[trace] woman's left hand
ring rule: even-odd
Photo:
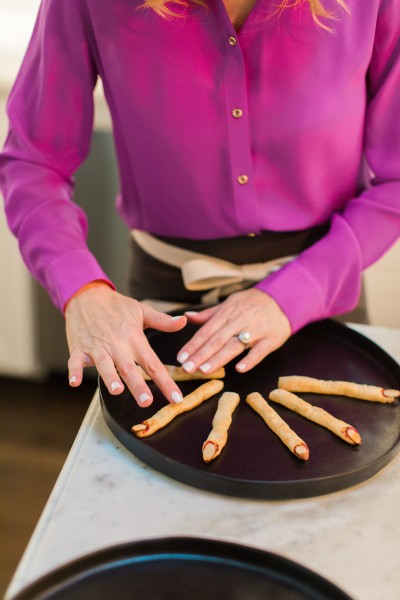
[[[248,354],[236,364],[236,370],[240,372],[248,371],[260,362],[270,353],[281,346],[291,336],[291,327],[288,319],[275,301],[265,293],[255,288],[235,293],[230,296],[220,304],[196,313],[188,312],[184,313],[192,323],[202,325],[189,342],[182,347],[177,358],[187,372],[191,372],[199,369],[205,373],[213,371],[225,365],[248,348]],[[237,336],[242,332],[249,332],[251,341],[245,345]]]

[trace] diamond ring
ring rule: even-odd
[[[241,343],[242,342],[246,347],[251,341],[251,336],[250,332],[246,331],[241,331],[237,336],[237,337]]]

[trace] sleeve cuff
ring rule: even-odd
[[[85,285],[95,280],[102,280],[115,290],[115,285],[111,282],[91,253],[86,250],[81,250],[64,256],[50,265],[46,272],[46,287],[52,301],[58,309],[62,312],[69,299],[80,289]]]
[[[288,318],[292,329],[292,333],[295,333],[307,324],[313,321],[321,319],[326,317],[325,308],[322,291],[313,276],[300,264],[295,261],[286,265],[259,283],[255,287],[266,293],[274,299]]]

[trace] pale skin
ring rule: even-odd
[[[152,403],[153,397],[151,390],[143,378],[139,366],[149,373],[156,384],[170,402],[181,401],[182,395],[178,386],[168,374],[158,357],[148,343],[143,330],[149,327],[162,331],[169,332],[177,331],[186,325],[187,319],[183,316],[177,319],[153,309],[133,299],[125,297],[112,289],[106,283],[94,282],[85,287],[67,303],[65,311],[67,340],[70,352],[68,364],[70,386],[75,387],[81,384],[83,377],[83,369],[88,366],[95,366],[111,394],[117,395],[122,393],[126,385],[140,406],[147,406]]]
[[[68,364],[70,385],[74,387],[81,385],[84,367],[95,365],[109,392],[114,395],[121,394],[126,386],[140,406],[148,406],[152,403],[153,395],[150,388],[143,378],[138,365],[148,373],[169,402],[180,401],[182,394],[148,343],[143,330],[148,327],[167,332],[182,330],[188,320],[201,326],[192,338],[178,352],[181,362],[184,355],[184,369],[190,372],[198,369],[211,372],[223,366],[243,353],[244,347],[236,335],[241,331],[249,331],[253,338],[246,355],[236,363],[236,369],[242,373],[249,371],[271,352],[281,346],[289,337],[291,333],[289,321],[275,301],[263,292],[255,288],[235,293],[219,304],[212,308],[174,318],[114,291],[106,283],[96,282],[84,288],[68,302],[65,312],[67,337],[70,353]]]
[[[95,365],[109,392],[114,395],[121,394],[126,386],[140,406],[148,406],[152,403],[153,395],[150,388],[143,378],[138,365],[148,373],[169,402],[180,402],[182,394],[148,343],[143,332],[147,327],[170,333],[182,329],[188,321],[201,326],[192,338],[179,350],[177,359],[189,373],[199,369],[205,373],[215,371],[243,353],[244,347],[237,337],[239,332],[248,331],[252,337],[247,354],[235,364],[238,372],[245,373],[264,359],[268,354],[282,345],[291,335],[290,323],[276,302],[264,292],[254,288],[232,294],[229,298],[212,308],[195,313],[189,312],[175,319],[114,291],[105,282],[93,282],[81,289],[67,304],[65,311],[67,337],[70,354],[68,364],[70,386],[77,387],[82,383],[84,367]],[[237,30],[246,19],[257,0],[224,0],[228,15]]]
[[[240,28],[240,25],[242,25],[251,11],[257,0],[223,0],[226,10],[231,21],[236,29]]]

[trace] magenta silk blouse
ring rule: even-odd
[[[93,90],[100,76],[111,113],[120,175],[120,191],[116,207],[127,226],[160,235],[204,239],[236,236],[264,231],[301,230],[331,221],[329,233],[291,263],[256,285],[275,299],[291,321],[293,332],[311,321],[349,310],[358,302],[361,271],[375,261],[400,237],[400,0],[348,0],[351,17],[332,0],[325,0],[324,5],[335,10],[339,19],[330,23],[336,32],[329,33],[314,25],[307,2],[267,19],[276,1],[259,0],[238,34],[233,27],[221,0],[209,0],[208,7],[175,8],[180,16],[166,21],[149,8],[141,9],[142,0],[43,0],[32,39],[8,102],[10,129],[0,160],[0,179],[10,228],[18,238],[23,259],[60,309],[79,288],[94,279],[108,279],[86,246],[86,216],[72,200],[73,174],[88,154],[93,124]]]

